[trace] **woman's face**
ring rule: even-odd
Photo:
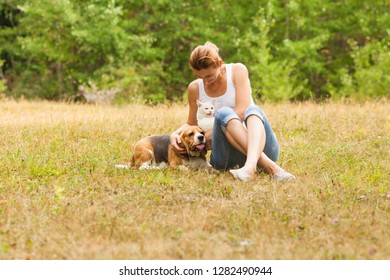
[[[219,78],[221,71],[220,72],[221,67],[219,66],[215,67],[210,67],[206,69],[199,70],[193,69],[194,74],[199,78],[203,80],[204,84],[208,85],[212,84]]]

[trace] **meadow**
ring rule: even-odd
[[[260,173],[250,182],[236,182],[227,171],[212,175],[204,171],[160,170],[139,171],[134,169],[120,170],[114,168],[115,164],[127,163],[132,153],[132,147],[139,138],[156,133],[170,133],[186,121],[187,107],[181,104],[108,106],[2,100],[0,106],[0,259],[222,259],[321,259],[390,259],[390,101],[382,100],[363,103],[343,102],[262,104],[281,145],[280,165],[298,177],[296,181],[281,183],[272,182],[267,174]]]

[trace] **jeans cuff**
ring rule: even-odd
[[[223,120],[223,125],[226,127],[229,121],[232,121],[230,120],[235,119],[240,120],[237,115],[229,114],[231,115],[226,116]]]
[[[261,113],[260,113],[256,111],[252,111],[248,113],[245,116],[245,123],[246,123],[248,118],[253,115],[257,116],[262,122],[264,126],[264,123],[265,125],[264,118]]]

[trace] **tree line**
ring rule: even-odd
[[[211,41],[220,47],[220,54],[225,62],[243,62],[249,70],[252,88],[257,99],[273,101],[342,98],[369,99],[390,96],[390,2],[386,0],[365,1],[361,0],[207,0],[33,0],[0,0],[0,94],[17,98],[22,97],[55,100],[77,100],[80,96],[80,87],[94,87],[102,90],[119,89],[115,102],[181,100],[185,95],[188,83],[195,78],[188,65],[189,54],[195,46]]]

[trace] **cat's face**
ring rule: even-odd
[[[215,108],[213,103],[209,102],[201,102],[197,100],[198,108],[198,115],[207,116],[213,116],[215,111]]]

